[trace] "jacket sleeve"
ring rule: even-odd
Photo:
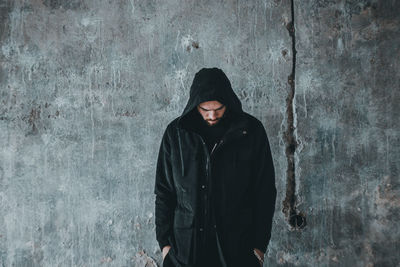
[[[275,209],[275,205],[277,192],[275,185],[275,174],[272,156],[271,155],[270,146],[264,126],[262,126],[261,136],[260,140],[261,144],[258,148],[254,169],[255,171],[254,195],[255,199],[253,222],[253,241],[254,247],[265,253],[271,237],[272,221]]]
[[[174,211],[176,204],[176,195],[173,182],[171,160],[171,146],[168,134],[168,126],[163,135],[158,155],[156,170],[156,175],[154,193],[156,194],[155,205],[155,214],[156,236],[158,242],[161,250],[165,245],[170,245],[168,239],[172,232]]]

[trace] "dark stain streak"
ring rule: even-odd
[[[286,108],[287,118],[287,129],[284,134],[284,138],[286,142],[286,148],[285,152],[287,159],[287,174],[286,195],[283,204],[283,208],[282,212],[285,214],[289,224],[294,229],[303,229],[306,225],[306,219],[303,213],[296,211],[296,194],[295,190],[296,186],[295,171],[295,160],[294,155],[298,144],[294,132],[295,128],[294,123],[294,115],[293,102],[295,94],[295,81],[296,59],[296,51],[295,28],[294,5],[294,0],[291,0],[291,21],[286,26],[287,29],[292,40],[292,71],[288,78],[288,83],[290,86],[290,91],[286,100],[287,110]],[[282,50],[282,55],[285,55]]]
[[[38,131],[37,127],[36,126],[36,122],[39,118],[40,120],[40,112],[41,114],[40,106],[36,109],[37,108],[32,108],[29,117],[28,122],[32,127],[32,133],[37,133]]]
[[[200,48],[199,44],[200,43],[196,41],[192,41],[192,43],[188,45],[187,44],[186,51],[190,52],[192,51],[192,47],[196,49],[199,49]]]
[[[14,1],[12,0],[6,1],[8,0],[4,1],[1,1],[0,4],[0,40],[3,40],[7,38],[9,34],[9,24],[10,26],[9,19],[9,14],[12,10],[13,9]]]
[[[192,43],[192,47],[196,48],[197,50],[199,47],[199,43],[194,41]]]
[[[72,10],[76,10],[81,9],[82,3],[84,1],[78,0],[71,0],[67,1],[61,0],[44,0],[43,3],[46,6],[52,9],[57,9],[62,8],[66,10],[70,9]]]
[[[54,113],[56,114],[54,115],[49,114],[48,117],[49,118],[57,118],[59,116],[60,112],[58,110]]]
[[[124,111],[126,112],[117,111],[115,114],[115,116],[124,117],[133,117],[137,116],[137,113],[134,111]]]

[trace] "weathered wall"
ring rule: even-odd
[[[299,209],[307,213],[308,229],[301,233],[292,233],[287,235],[289,242],[283,255],[290,264],[297,263],[301,265],[322,266],[400,266],[400,228],[396,225],[400,218],[400,152],[399,148],[400,106],[400,1],[295,1],[297,50],[296,73],[296,89],[297,133],[301,144],[296,152],[298,159],[297,166]],[[278,255],[286,243],[274,246],[274,250]]]
[[[1,0],[0,8],[0,265],[8,266],[146,266],[160,264],[161,255],[155,239],[153,189],[156,158],[162,134],[168,122],[180,114],[187,100],[189,87],[195,73],[202,67],[218,66],[226,72],[242,102],[245,110],[259,118],[265,125],[271,144],[277,176],[278,200],[273,232],[265,266],[395,266],[400,259],[398,255],[400,234],[396,223],[400,218],[399,148],[399,35],[399,1],[293,1],[270,0],[260,1],[146,1],[128,0],[106,1],[84,0]],[[308,225],[300,230],[292,230],[282,210],[288,179],[296,187],[294,209],[305,216]],[[293,40],[297,49],[294,87],[288,83],[293,61]],[[291,38],[287,29],[294,10],[295,40]],[[288,154],[289,140],[296,141],[295,150]],[[295,167],[287,172],[288,160],[293,157]],[[293,119],[288,114],[288,106],[293,108]]]

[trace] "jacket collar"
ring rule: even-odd
[[[225,134],[222,139],[224,143],[230,142],[231,141],[237,138],[239,138],[248,134],[249,123],[249,119],[248,118],[243,111],[239,113],[236,113],[233,115],[231,124],[229,128]],[[177,123],[176,129],[177,127],[178,131],[180,129],[191,132],[196,132],[186,127],[181,123]]]
[[[247,135],[248,131],[248,126],[249,122],[247,116],[242,112],[236,115],[233,120],[230,127],[225,134],[223,138],[224,143],[226,143],[242,136]]]

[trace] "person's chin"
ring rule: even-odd
[[[207,125],[209,126],[213,126],[218,124],[219,121],[213,122],[211,123],[207,121]]]

